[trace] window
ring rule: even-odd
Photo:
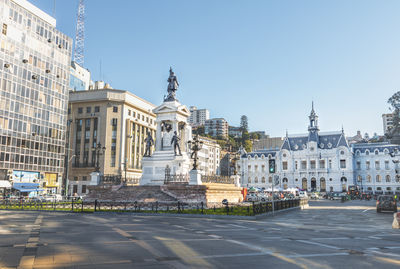
[[[376,175],[376,182],[381,182],[381,176],[380,175]]]
[[[118,107],[117,106],[113,106],[113,112],[118,112]]]
[[[80,107],[78,109],[78,114],[82,114],[83,113],[83,109],[84,108]]]
[[[78,187],[78,185],[73,185],[73,193],[77,193]]]
[[[266,177],[262,177],[262,183],[266,183],[265,178]]]
[[[340,151],[340,154],[343,155],[344,155],[344,151]]]
[[[262,165],[262,172],[265,172],[265,165]]]
[[[385,162],[385,169],[388,170],[390,169],[389,165],[389,161],[387,159]]]
[[[82,181],[87,181],[87,176],[82,176]]]
[[[330,158],[328,161],[328,168],[331,169],[332,169],[332,161]]]
[[[251,183],[251,178],[249,176],[248,181],[248,183]]]
[[[258,183],[258,177],[255,177],[255,183]]]
[[[305,170],[306,168],[307,170],[307,161],[301,161],[301,169]]]
[[[340,168],[345,169],[346,167],[346,160],[340,160]]]
[[[258,165],[255,165],[255,172],[258,172]],[[256,181],[256,183],[257,183],[257,182]]]
[[[316,161],[315,160],[311,160],[310,163],[310,168],[312,169],[316,169]]]
[[[371,176],[369,175],[367,175],[366,180],[369,184],[371,181]]]
[[[369,151],[368,149],[367,151],[366,149],[365,154],[368,156],[370,152]]]
[[[386,182],[388,183],[392,182],[391,181],[390,175],[386,175]]]
[[[128,116],[131,116],[131,110],[128,109]]]
[[[319,164],[320,169],[325,169],[325,160],[321,160],[320,159]]]
[[[362,176],[360,174],[357,178],[357,181],[360,182],[362,181]]]
[[[375,166],[376,170],[379,170],[380,168],[380,161],[375,161]]]
[[[251,165],[248,165],[248,170],[250,173],[251,169]]]
[[[368,161],[366,161],[366,169],[369,170],[370,168],[370,162]]]
[[[86,107],[86,113],[91,113],[91,107]]]
[[[86,185],[82,185],[82,193],[86,193],[87,191],[87,186]]]
[[[375,150],[375,155],[378,155],[379,153],[379,151],[377,150]]]
[[[269,177],[268,182],[271,183],[272,183],[272,177]]]
[[[361,169],[361,162],[359,161],[357,161],[356,165],[356,169],[359,170]]]
[[[99,106],[95,106],[94,111],[95,112],[99,112],[100,111],[100,107]]]
[[[7,24],[4,24],[3,22],[2,33],[2,34],[7,35]]]
[[[284,170],[288,170],[288,163],[289,162],[285,161],[283,162],[282,163],[282,169]]]
[[[295,170],[298,170],[298,163],[299,162],[295,161]]]

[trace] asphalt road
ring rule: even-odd
[[[248,220],[207,219],[158,216],[136,216],[129,214],[84,214],[37,212],[0,211],[0,268],[182,268],[350,268],[391,268],[400,267],[400,230],[393,230],[391,226],[393,213],[376,213],[374,201],[351,201],[344,203],[333,201],[312,201],[309,209],[289,212],[255,221]]]

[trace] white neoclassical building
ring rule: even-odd
[[[289,135],[287,134],[280,149],[265,150],[249,153],[243,153],[237,167],[243,186],[248,186],[263,187],[267,188],[271,187],[273,182],[278,183],[274,186],[284,189],[294,187],[311,191],[340,191],[347,190],[349,185],[354,185],[353,159],[351,149],[348,144],[343,131],[333,132],[319,132],[318,119],[313,106],[309,118],[310,124],[308,128],[308,133],[300,135]],[[269,159],[274,159],[276,164],[276,181],[274,175],[269,173]]]
[[[361,143],[359,144],[353,144],[352,147],[354,154],[354,176],[357,186],[358,184],[363,191],[371,191],[378,194],[386,193],[387,194],[396,193],[394,192],[400,193],[400,181],[397,175],[399,172],[399,156],[400,146],[387,143]]]

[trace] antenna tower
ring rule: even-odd
[[[75,62],[81,66],[83,66],[84,62],[84,29],[85,29],[84,25],[85,11],[84,0],[79,0],[79,3],[77,16],[76,35],[75,39],[74,60]]]

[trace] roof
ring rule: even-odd
[[[275,150],[261,150],[244,154],[241,155],[241,158],[248,158],[246,157],[251,156],[253,159],[256,155],[258,157],[262,157],[264,154],[264,157],[268,157],[266,156],[270,155],[274,158],[279,150],[279,149]]]
[[[359,151],[362,153],[364,153],[368,150],[370,152],[375,152],[375,150],[379,150],[377,151],[382,152],[386,149],[390,151],[388,152],[393,152],[396,148],[398,152],[399,150],[400,152],[400,145],[391,144],[387,142],[382,142],[378,143],[358,143],[352,144],[352,149],[353,147],[354,152],[358,150]]]
[[[347,142],[343,133],[339,131],[340,132],[318,133],[318,139],[315,140],[319,141],[318,143],[318,148],[323,149],[329,149],[336,148],[341,146],[348,147]],[[309,140],[309,134],[303,134],[301,135],[293,135],[286,137],[281,149],[285,149],[291,151],[303,150],[307,147],[307,143]]]

